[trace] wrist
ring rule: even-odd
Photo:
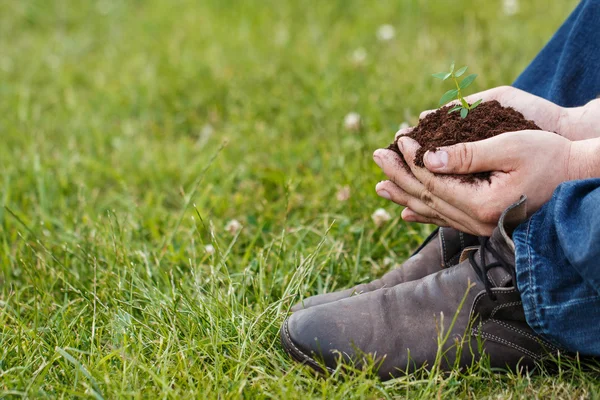
[[[585,140],[600,137],[600,99],[595,99],[580,107],[568,108],[563,108],[560,113],[559,132],[557,132],[573,141]]]
[[[568,180],[574,180],[596,178],[600,177],[600,137],[597,138],[584,140],[574,141],[570,143],[569,158],[567,170]]]

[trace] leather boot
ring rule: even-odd
[[[399,376],[422,367],[431,368],[436,364],[442,371],[466,367],[478,361],[484,354],[489,357],[492,367],[513,369],[519,366],[531,368],[548,353],[558,350],[534,332],[527,324],[515,280],[514,245],[509,236],[511,229],[526,216],[526,197],[502,213],[499,224],[490,238],[480,238],[479,246],[463,250],[459,264],[417,280],[309,308],[292,314],[284,323],[280,331],[283,348],[296,359],[320,371],[333,372],[339,363],[360,368],[366,364],[367,356],[373,361],[380,378],[384,380]]]
[[[399,267],[387,273],[380,278],[368,283],[358,285],[351,288],[335,292],[322,294],[307,298],[298,303],[291,308],[292,312],[362,294],[386,287],[392,287],[401,283],[416,280],[440,270],[457,264],[459,256],[464,248],[478,244],[478,238],[451,228],[442,227],[434,231],[424,242],[414,254]]]

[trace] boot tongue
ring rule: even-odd
[[[485,251],[485,265],[488,265],[492,263],[502,261],[507,267],[500,266],[490,269],[487,274],[493,286],[498,287],[505,287],[515,285],[512,281],[512,271],[515,267],[515,260],[514,251],[511,246],[512,244],[512,240],[509,244],[500,228],[496,228],[493,232],[489,240],[487,247],[493,249],[501,257],[501,261],[489,251],[490,250]],[[480,252],[479,259],[481,256]]]
[[[514,244],[510,236],[515,227],[521,222],[526,219],[526,204],[527,200],[526,196],[521,196],[520,200],[507,208],[502,214],[499,220],[498,226],[494,230],[489,240],[488,246],[493,249],[502,260],[498,260],[490,251],[486,251],[486,266],[493,262],[502,261],[507,265],[508,270],[503,267],[495,267],[490,270],[487,275],[493,285],[497,287],[503,287],[516,284],[512,279],[515,266],[515,251]],[[479,258],[482,257],[480,252]]]
[[[475,236],[461,232],[455,229],[447,227],[439,227],[438,237],[440,252],[440,258],[442,261],[442,268],[447,268],[456,265],[459,261],[461,253],[466,247],[478,245],[478,238]]]

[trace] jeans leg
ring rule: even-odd
[[[600,179],[589,179],[562,183],[555,191],[551,200],[538,211],[527,221],[517,227],[513,234],[516,252],[517,285],[521,293],[527,321],[535,331],[565,349],[585,355],[600,356]]]
[[[564,107],[572,107],[584,105],[600,95],[600,0],[582,0],[577,7],[548,43],[515,82],[513,86],[546,99]]]

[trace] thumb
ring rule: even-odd
[[[465,174],[501,170],[506,160],[506,156],[493,137],[482,141],[465,143],[460,143],[456,145],[439,148],[433,151],[427,151],[424,156],[424,164],[431,172],[447,174]]]

